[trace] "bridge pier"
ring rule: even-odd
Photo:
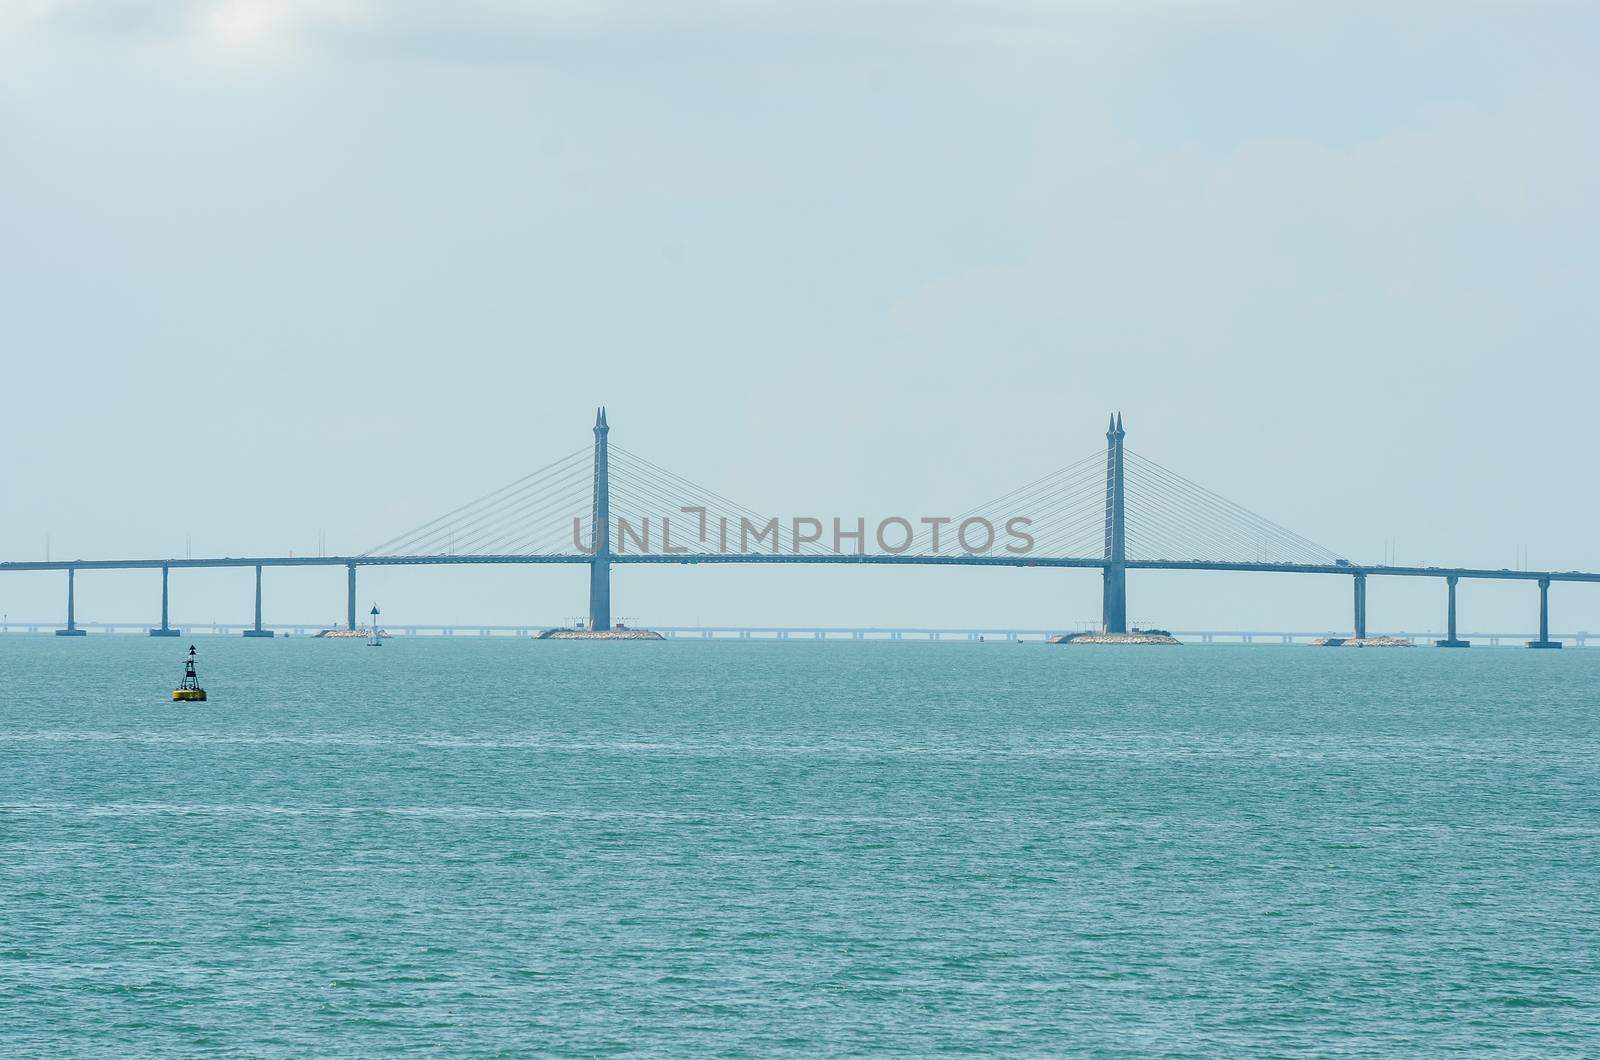
[[[168,565],[163,564],[161,571],[161,622],[160,627],[147,630],[150,636],[176,637],[182,632],[169,626],[169,577],[170,569]]]
[[[75,568],[69,567],[67,571],[68,575],[68,591],[67,624],[66,629],[58,629],[54,632],[56,636],[86,636],[86,631],[77,628],[75,621]]]
[[[243,631],[243,636],[249,638],[270,638],[274,637],[274,631],[262,629],[262,566],[258,564],[254,567],[255,575],[254,618],[253,628]]]
[[[1447,648],[1464,648],[1470,646],[1470,642],[1458,639],[1457,634],[1457,586],[1459,579],[1457,575],[1450,575],[1446,577],[1447,587],[1447,639],[1434,641],[1435,646]]]
[[[1548,603],[1548,592],[1550,584],[1550,579],[1546,577],[1538,579],[1538,585],[1540,592],[1539,617],[1539,640],[1527,642],[1527,647],[1542,649],[1562,649],[1562,642],[1549,639]]]
[[[356,630],[356,566],[353,562],[347,565],[347,630],[352,631]]]
[[[1366,602],[1366,573],[1357,573],[1353,576],[1354,580],[1354,635],[1356,639],[1365,639],[1367,635]]]

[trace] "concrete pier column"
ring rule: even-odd
[[[55,630],[55,636],[84,636],[86,631],[78,629],[75,622],[75,568],[67,567],[68,579],[67,628]]]
[[[273,631],[262,629],[262,566],[258,564],[254,567],[255,575],[254,618],[253,628],[244,631],[243,636],[253,638],[270,638],[274,636]]]
[[[356,566],[353,562],[347,565],[347,629],[353,632],[356,628]]]
[[[1367,635],[1366,606],[1366,573],[1358,573],[1353,576],[1354,580],[1354,634],[1356,639],[1365,639]]]
[[[171,628],[169,621],[169,583],[170,567],[164,564],[161,569],[161,618],[160,627],[148,631],[150,636],[159,636],[174,637],[180,634],[179,630]]]
[[[1548,601],[1548,592],[1551,580],[1545,576],[1537,580],[1540,593],[1539,618],[1539,640],[1527,642],[1527,646],[1531,648],[1550,649],[1558,649],[1562,647],[1561,642],[1551,640],[1549,636]]]
[[[1446,577],[1447,589],[1447,635],[1446,639],[1434,641],[1435,646],[1449,648],[1464,648],[1470,646],[1470,642],[1458,639],[1457,634],[1457,585],[1460,578],[1454,574]]]

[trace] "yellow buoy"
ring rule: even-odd
[[[195,669],[195,660],[196,648],[191,644],[187,657],[185,673],[179,687],[172,692],[173,701],[190,702],[203,702],[207,700],[207,692],[199,686]]]

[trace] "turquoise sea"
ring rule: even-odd
[[[1600,1054],[1600,651],[1329,650],[1300,647],[1097,648],[1007,644],[758,642],[566,643],[469,638],[352,642],[199,638],[207,705],[170,703],[185,642],[124,637],[0,637],[0,1056],[618,1055],[848,1054],[1590,1056]]]

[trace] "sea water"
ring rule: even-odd
[[[761,642],[563,643],[462,637],[387,641],[197,639],[208,704],[171,703],[188,640],[0,636],[0,1053],[9,1056],[496,1054],[816,1055],[846,1053],[1600,1055],[1600,651],[1366,650],[1266,647],[1119,648],[1002,643]]]

